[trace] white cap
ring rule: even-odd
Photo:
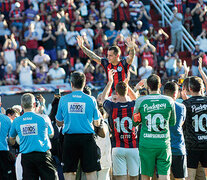
[[[27,52],[26,46],[22,45],[21,47],[20,45],[20,50],[22,50],[26,52]]]
[[[17,2],[14,4],[16,5],[14,6],[19,8],[20,6],[20,4],[21,3]]]
[[[143,21],[138,20],[140,21],[137,21],[137,26],[139,24],[140,25],[144,24],[141,22]]]
[[[169,45],[168,49],[169,47],[169,49],[174,48],[174,45]]]

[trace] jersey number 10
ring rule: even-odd
[[[116,122],[117,128],[117,132],[120,133],[121,131],[125,133],[128,133],[132,130],[132,119],[128,117],[125,117],[121,119],[121,122],[120,119],[119,117],[113,120]],[[129,125],[128,129],[131,130],[129,131],[127,130],[125,126],[125,122],[127,121]]]
[[[201,116],[200,114],[200,118],[198,115],[196,115],[193,117],[191,118],[194,120],[194,124],[195,132],[199,132],[199,130],[203,132],[206,132],[207,128],[206,130],[207,126],[207,114],[202,114]],[[204,125],[204,118],[206,122],[205,123],[205,128]]]

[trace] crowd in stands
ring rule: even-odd
[[[85,40],[85,46],[101,57],[107,57],[107,51],[110,46],[116,45],[120,47],[122,60],[128,55],[128,49],[125,43],[127,37],[131,37],[136,44],[136,55],[131,68],[131,82],[148,77],[152,72],[160,75],[163,81],[169,78],[175,79],[179,79],[181,74],[187,69],[179,58],[178,53],[181,49],[182,29],[183,24],[197,41],[197,47],[192,53],[192,65],[195,66],[192,70],[192,75],[198,75],[198,64],[195,62],[201,55],[205,66],[207,47],[206,28],[207,22],[206,13],[207,11],[206,2],[202,0],[166,0],[173,13],[171,20],[171,35],[167,33],[161,28],[153,25],[150,13],[151,5],[150,0],[98,0],[100,1],[91,0],[0,0],[0,7],[1,11],[0,18],[0,79],[1,85],[29,85],[33,84],[58,83],[68,82],[71,72],[76,71],[85,72],[87,79],[87,84],[91,87],[103,88],[106,81],[106,77],[102,66],[90,61],[88,58],[78,46],[76,37],[79,35],[83,36]],[[171,38],[171,43],[165,43],[170,41]]]

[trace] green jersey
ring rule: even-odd
[[[174,103],[173,99],[167,96],[156,94],[152,94],[150,95],[144,96],[137,99],[135,104],[134,113],[140,113],[141,117],[141,121],[142,125],[141,129],[139,145],[146,148],[166,148],[170,147],[170,138],[169,125],[174,126],[176,122],[175,104]],[[134,122],[134,118],[133,121],[133,125],[135,126],[139,124],[139,122]]]

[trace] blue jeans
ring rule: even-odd
[[[171,77],[175,75],[175,69],[170,69],[166,68],[167,77]]]

